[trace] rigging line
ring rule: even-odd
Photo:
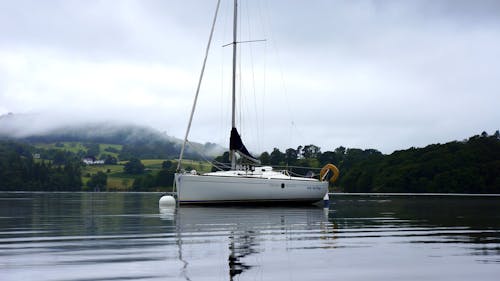
[[[223,51],[221,51],[221,63],[220,84],[220,94],[219,105],[221,110],[219,110],[219,123],[218,132],[223,132],[222,128],[224,128],[224,118],[225,114],[224,107],[225,109],[224,102],[224,74],[224,58]],[[219,134],[217,140],[221,140],[222,138]]]
[[[213,159],[210,163],[216,168],[220,170],[226,169],[230,169],[231,167],[231,163],[224,163],[214,160]]]
[[[279,72],[281,80],[281,87],[283,88],[284,96],[288,113],[289,116],[292,121],[291,124],[291,128],[289,132],[290,136],[288,140],[293,143],[292,129],[295,125],[294,121],[295,117],[291,108],[290,102],[288,97],[288,92],[285,81],[285,76],[283,70],[283,66],[281,62],[281,59],[279,55],[279,51],[276,43],[275,42],[272,46],[273,51],[274,51],[279,70]],[[265,12],[266,10],[266,16],[268,24],[269,32],[271,35],[268,37],[273,38],[277,38],[272,35],[273,33],[269,19],[270,17],[267,12],[269,11],[269,6],[268,8],[267,2],[264,2],[266,7]]]
[[[293,132],[293,126],[295,125],[294,118],[295,120],[294,115],[290,104],[288,92],[286,85],[284,72],[283,70],[283,66],[281,62],[281,57],[280,59],[278,47],[274,43],[274,48],[276,55],[279,68],[280,75],[282,87],[284,92],[286,106],[288,113],[289,117],[291,117],[291,128],[289,132],[289,139],[292,144],[293,142],[293,135],[292,130]]]
[[[231,131],[236,130],[236,82],[237,60],[237,37],[238,25],[237,27],[238,21],[238,4],[237,0],[234,0],[233,15],[234,15],[233,20],[233,38],[232,43],[233,41],[232,50],[233,50],[232,55],[232,100],[231,120],[232,122]],[[232,169],[236,169],[236,150],[231,148],[231,139],[230,141],[229,150],[231,162]]]
[[[266,133],[264,123],[266,119],[266,97],[267,91],[266,93],[267,87],[266,89],[267,83],[267,62],[268,44],[267,39],[264,43],[264,47],[263,70],[263,77],[262,94],[260,107],[261,109],[261,123],[259,123],[263,136]],[[266,31],[266,25],[269,26],[269,23],[266,24],[266,19],[263,15],[261,1],[257,1],[258,13],[261,25],[262,34],[264,35],[264,38],[269,38],[269,37]]]
[[[304,176],[303,174],[296,173],[290,170],[287,171],[291,174],[291,176],[305,177]],[[310,178],[313,178],[317,175],[313,174],[313,177]]]
[[[225,165],[224,163],[217,162],[221,164],[222,165],[218,165],[214,163],[211,163],[212,166],[219,171],[224,171],[231,168],[231,164],[229,162],[229,165]]]
[[[178,163],[177,170],[179,171],[180,169],[186,143],[187,141],[195,110],[198,97],[202,81],[210,47],[214,31],[215,26],[218,13],[220,4],[220,0],[218,0],[216,8],[208,41],[205,53],[205,56],[199,78],[198,85],[196,91],[195,97],[192,108],[187,129],[186,132],[183,144],[181,150]]]
[[[211,164],[217,168],[217,169],[222,170],[225,168],[230,168],[230,166],[228,166],[223,163],[219,162],[214,159],[215,160],[209,160],[207,156],[204,153],[204,152],[195,147],[193,144],[188,141],[187,143],[190,147],[193,150],[198,153],[201,158],[206,162]],[[220,168],[220,167],[213,163],[221,164],[219,165],[223,167],[224,168]]]
[[[219,113],[219,126],[218,130],[219,134],[217,136],[218,143],[223,143],[226,141],[227,131],[226,133],[227,123],[226,125],[228,110],[227,112],[228,107],[225,103],[225,91],[226,85],[225,76],[226,78],[225,71],[225,63],[226,63],[225,59],[226,57],[224,53],[226,49],[222,48],[220,50],[220,62],[221,66],[220,81],[220,97],[219,104],[220,108]],[[222,36],[222,40],[225,40],[227,33],[227,28],[229,20],[229,13],[223,11],[222,15],[224,15],[222,21],[223,31]],[[229,6],[230,2],[226,0],[226,7],[222,10],[230,10]]]
[[[239,97],[238,102],[238,109],[237,107],[239,122],[240,133],[242,136],[244,131],[243,129],[242,114],[243,110],[242,93],[242,77],[243,75],[241,65],[242,57],[242,53],[241,48],[240,46],[239,55],[237,58],[238,62],[238,97]],[[237,18],[238,22],[238,33],[241,38],[242,30],[242,13],[239,5],[238,8],[238,14],[241,15]],[[235,39],[236,39],[234,43],[236,45],[238,41],[236,37]]]
[[[255,117],[255,122],[256,126],[254,126],[255,128],[257,141],[256,142],[259,149],[260,151],[261,147],[260,142],[259,121],[257,109],[256,85],[255,78],[255,73],[253,57],[253,51],[252,46],[249,46],[250,62],[251,69],[252,83],[253,96],[254,100],[253,106]],[[248,38],[252,38],[252,31],[250,27],[251,26],[249,13],[247,12],[246,16],[248,29]],[[251,42],[264,41],[266,40],[250,40],[246,42]],[[251,11],[248,7],[248,2],[244,2],[246,3],[247,11]]]
[[[256,39],[254,40],[247,40],[237,42],[239,43],[246,43],[261,42],[265,42],[268,40],[264,39]],[[249,16],[247,13],[247,18],[249,18]],[[250,31],[250,28],[249,29]],[[249,33],[250,35],[250,32]]]
[[[293,166],[287,165],[288,166],[283,166],[277,165],[279,166],[271,166],[274,168],[286,168],[284,169],[291,168],[307,169],[312,170],[321,170],[322,168],[309,167],[303,166],[295,166],[291,165]]]
[[[243,76],[244,74],[242,68],[242,61],[244,61],[243,54],[243,45],[240,48],[240,56],[238,57],[239,81],[239,107],[240,129],[240,135],[244,136],[246,130],[247,124],[243,124],[247,112],[248,104],[246,101],[246,94],[243,89],[244,83]],[[240,9],[240,14],[238,26],[239,28],[238,33],[241,39],[243,32],[243,19],[248,10],[244,9]],[[246,76],[246,71],[245,74]]]
[[[257,39],[255,40],[247,40],[234,42],[238,44],[245,43],[260,42],[264,42],[268,40],[264,39]],[[228,43],[223,45],[222,46],[222,47],[226,47],[231,45],[235,43]]]
[[[224,50],[221,49],[220,60],[220,73],[219,77],[220,79],[220,83],[219,88],[220,86],[219,97],[219,109],[220,107],[219,114],[219,126],[216,131],[221,132],[224,127],[224,113],[225,115],[224,108],[224,78]],[[217,136],[217,140],[221,140],[220,132]],[[226,33],[225,28],[223,34],[225,35]]]

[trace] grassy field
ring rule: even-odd
[[[56,146],[56,143],[40,143],[33,145],[36,147],[44,149],[52,149],[69,151],[73,153],[78,153],[79,150],[87,151],[87,148],[82,144],[84,143],[76,142],[60,142],[58,143],[64,145],[62,146]]]
[[[187,169],[185,170],[190,170],[194,169],[201,173],[211,172],[212,165],[210,163],[203,161],[188,160],[186,159],[182,161],[182,168]],[[176,165],[177,165],[178,161],[176,160],[175,161],[171,161]]]
[[[100,171],[106,173],[110,174],[123,173],[123,166],[121,165],[88,165],[83,168],[82,173],[84,175],[88,173],[93,174],[95,174]]]
[[[141,161],[144,165],[146,169],[156,170],[160,170],[162,167],[162,163],[165,161],[167,161],[167,159],[143,159],[145,160],[141,160]]]
[[[122,145],[112,144],[99,144],[99,148],[100,152],[99,157],[103,154],[108,154],[116,158],[118,158],[119,152],[112,152],[106,151],[106,149],[111,148],[118,151],[121,151],[123,146]]]
[[[87,183],[90,179],[92,175],[102,172],[107,175],[107,190],[122,191],[126,191],[131,189],[135,179],[142,175],[132,175],[124,173],[124,166],[128,161],[121,161],[115,165],[90,165],[82,167],[82,181],[85,189]],[[43,149],[52,149],[69,151],[76,154],[80,151],[87,153],[88,149],[83,142],[57,142],[52,143],[38,143],[33,146]],[[162,168],[163,161],[171,160],[173,167],[177,167],[178,160],[162,159],[142,159],[141,161],[145,167],[145,172],[154,175],[156,175]],[[212,167],[210,163],[185,159],[183,161],[182,168],[186,170],[190,170],[194,169],[201,173],[210,172]],[[96,158],[100,158],[102,154],[107,154],[117,158],[123,146],[115,144],[99,144],[99,154]],[[37,159],[35,161],[41,161],[50,162],[49,160]],[[170,190],[170,187],[164,187],[160,189]]]
[[[107,189],[112,190],[125,191],[131,188],[135,177],[131,175],[123,176],[123,165],[91,165],[83,167],[82,172],[82,181],[84,186],[86,186],[86,183],[90,180],[91,176],[97,174],[97,172],[101,172],[106,173],[108,177],[107,182]]]
[[[210,163],[204,161],[200,161],[184,159],[182,162],[182,168],[187,169],[185,170],[190,170],[194,169],[201,173],[210,172],[212,167]],[[142,159],[141,161],[144,165],[146,169],[153,171],[160,170],[164,161],[171,161],[173,166],[176,167],[178,162],[177,160],[165,159]],[[121,161],[117,164],[124,165],[128,162],[126,161]]]
[[[52,149],[69,151],[76,154],[80,151],[88,152],[88,148],[81,142],[60,142],[56,143],[38,143],[33,146],[44,149]],[[99,144],[99,155],[97,155],[98,159],[103,154],[108,154],[114,157],[118,158],[119,152],[110,152],[105,149],[111,148],[117,151],[121,151],[123,145],[113,144]]]
[[[85,166],[82,170],[82,179],[84,186],[90,179],[90,177],[100,171],[106,173],[108,177],[107,184],[108,190],[121,191],[125,191],[130,190],[135,179],[141,175],[130,175],[124,173],[124,166],[127,161],[122,161],[116,165],[105,165]],[[183,167],[188,169],[195,169],[202,173],[211,171],[211,164],[203,161],[183,160]],[[146,172],[154,175],[160,171],[163,164],[162,163],[168,159],[145,159],[140,161],[145,165]],[[177,160],[171,160],[173,165],[177,165]],[[165,187],[160,190],[170,190],[170,187]]]

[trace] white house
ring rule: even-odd
[[[87,158],[82,159],[82,162],[87,165],[103,165],[105,161],[103,160],[96,160],[96,159],[92,157],[93,158],[89,157],[85,157]]]

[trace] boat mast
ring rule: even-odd
[[[237,45],[237,7],[238,5],[237,0],[234,0],[234,8],[233,31],[233,48],[232,81],[232,128],[236,128],[236,110],[235,106],[236,102],[235,103],[236,97],[236,67]],[[236,168],[236,151],[230,148],[231,167],[234,171]]]
[[[214,16],[210,33],[208,42],[206,48],[205,55],[201,71],[199,78],[197,87],[195,97],[190,115],[189,120],[181,150],[178,161],[177,169],[178,173],[181,169],[181,164],[183,157],[184,152],[191,126],[200,90],[202,81],[207,60],[209,52],[214,31],[215,26],[220,5],[220,0],[218,0]]]

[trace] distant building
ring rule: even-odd
[[[39,153],[35,153],[31,155],[33,156],[32,157],[35,159],[40,159],[41,158]]]
[[[87,165],[104,165],[105,161],[103,160],[96,160],[95,157],[86,157],[82,159],[82,162]]]

